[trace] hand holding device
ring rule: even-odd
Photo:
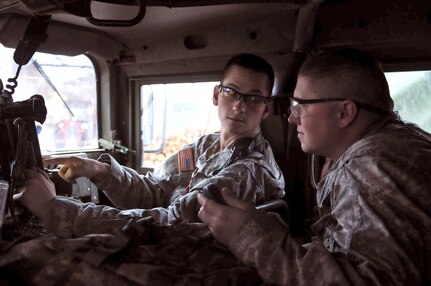
[[[202,189],[202,193],[208,198],[217,202],[217,203],[226,205],[226,202],[225,202],[221,193],[221,191],[217,186],[216,184],[212,183],[211,183],[207,185]]]

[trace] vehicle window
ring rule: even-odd
[[[394,101],[394,108],[396,112],[397,110],[404,121],[413,122],[428,132],[431,132],[431,71],[411,71],[409,72],[389,72],[385,73],[389,86],[392,97]]]
[[[149,84],[140,86],[140,129],[141,131],[140,142],[141,151],[140,160],[141,167],[153,167],[157,165],[171,154],[178,150],[183,146],[194,141],[202,135],[214,132],[220,130],[220,124],[217,113],[217,108],[212,104],[213,89],[219,82],[197,82],[191,83]]]
[[[17,80],[17,85],[12,96],[14,102],[28,99],[35,94],[39,94],[44,97],[47,110],[47,116],[43,126],[36,122],[42,155],[58,151],[98,148],[97,101],[96,78],[94,66],[88,57],[81,55],[72,57],[41,53],[35,53],[31,61],[22,67]],[[14,49],[10,49],[0,45],[0,76],[5,89],[9,78],[15,77],[17,66],[13,59]]]

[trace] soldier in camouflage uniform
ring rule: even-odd
[[[153,172],[144,176],[129,168],[121,166],[109,155],[103,155],[97,160],[73,157],[47,160],[47,164],[63,164],[58,173],[66,180],[71,181],[80,176],[90,177],[107,195],[119,209],[91,204],[83,204],[78,201],[63,197],[55,197],[53,187],[48,183],[40,184],[39,180],[44,181],[42,175],[29,176],[35,181],[28,180],[20,201],[45,222],[49,230],[62,237],[80,236],[91,233],[112,233],[126,224],[130,218],[151,216],[155,222],[162,224],[185,222],[199,222],[197,212],[199,208],[196,197],[197,192],[212,182],[221,187],[225,186],[238,190],[237,197],[255,205],[284,195],[284,181],[282,173],[275,161],[271,148],[260,132],[260,121],[267,117],[270,111],[269,103],[274,79],[274,75],[271,65],[261,58],[250,54],[242,54],[232,58],[226,65],[221,83],[214,88],[213,103],[217,106],[221,125],[221,132],[202,137],[194,143],[187,146],[170,157]],[[237,140],[249,138],[245,146]]]
[[[21,285],[185,285],[254,285],[262,282],[255,269],[242,263],[223,245],[215,241],[209,229],[197,216],[198,209],[196,193],[211,182],[236,190],[238,198],[252,204],[257,204],[284,195],[284,178],[274,159],[271,148],[260,132],[259,123],[270,113],[268,104],[274,78],[272,67],[260,58],[246,54],[233,58],[227,65],[220,85],[214,88],[213,103],[217,105],[222,128],[220,133],[204,136],[170,157],[152,173],[142,176],[132,169],[121,166],[109,155],[102,155],[98,161],[79,158],[56,159],[46,163],[64,164],[59,173],[69,182],[80,176],[90,177],[120,209],[80,202],[69,198],[56,197],[53,184],[44,172],[27,171],[26,184],[15,198],[44,221],[51,234],[24,241],[13,241],[0,248],[0,284]],[[244,141],[240,138],[251,138]]]
[[[414,125],[402,122],[393,111],[393,104],[384,74],[376,61],[369,54],[353,49],[344,49],[313,56],[306,60],[300,69],[297,85],[291,103],[290,123],[297,125],[298,135],[303,151],[327,157],[333,161],[326,175],[318,184],[317,199],[320,219],[311,227],[315,234],[309,244],[301,245],[293,239],[286,224],[275,217],[257,211],[249,204],[239,201],[226,188],[221,191],[228,206],[220,205],[198,194],[202,207],[198,215],[210,228],[216,239],[224,243],[245,264],[255,267],[265,282],[288,285],[431,285],[431,135]]]

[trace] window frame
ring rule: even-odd
[[[17,85],[21,89],[23,88],[23,84],[26,80],[26,73],[31,73],[31,69],[35,69],[38,73],[34,80],[39,78],[44,80],[43,82],[52,89],[52,93],[57,93],[60,100],[62,100],[65,107],[69,110],[70,102],[65,101],[64,96],[65,95],[62,91],[58,92],[56,88],[60,87],[64,88],[64,86],[50,82],[54,78],[47,72],[47,67],[51,68],[57,66],[54,62],[47,64],[44,60],[40,61],[38,58],[37,54],[45,54],[41,57],[46,57],[48,56],[54,60],[57,57],[62,57],[71,58],[80,56],[85,58],[89,61],[94,73],[94,92],[95,116],[95,121],[86,121],[89,123],[95,123],[97,128],[93,129],[96,139],[93,146],[79,146],[62,148],[42,149],[41,139],[39,136],[39,142],[41,149],[42,156],[49,156],[55,154],[73,153],[90,152],[99,149],[98,138],[100,138],[101,124],[100,117],[101,113],[100,106],[99,71],[98,64],[92,56],[86,53],[76,54],[72,55],[61,53],[56,53],[52,51],[37,50],[31,58],[29,62],[21,66],[21,69],[17,79]],[[15,76],[19,66],[14,60],[13,58],[16,48],[7,46],[3,43],[0,43],[4,49],[12,50],[12,55],[10,58],[10,62],[16,69],[11,74],[4,78],[1,78],[4,90],[8,90],[5,84],[10,84],[8,81]],[[47,120],[42,124],[40,124],[43,129],[47,124],[52,122],[48,116],[53,107],[47,106]],[[46,101],[49,96],[38,87],[33,93],[36,94],[41,94]],[[13,101],[15,102],[28,99],[17,98],[17,93],[13,92],[12,97]],[[75,68],[79,66],[70,65]],[[58,65],[59,69],[63,65]],[[38,65],[42,69],[38,70]],[[77,115],[74,111],[74,117]],[[30,97],[31,93],[28,96]]]
[[[142,85],[157,84],[191,83],[200,82],[220,81],[222,72],[208,72],[204,73],[189,73],[173,75],[164,75],[133,77],[129,79],[129,89],[131,92],[129,110],[131,126],[130,138],[129,138],[132,145],[132,149],[137,152],[130,159],[130,163],[137,172],[144,174],[154,169],[154,167],[144,166],[145,167],[140,166],[140,159],[143,154],[142,153],[140,141],[140,133],[141,129],[140,122],[140,108],[141,104],[140,91]]]
[[[382,66],[384,73],[395,72],[431,72],[431,59],[412,58],[411,61],[406,61],[409,59],[404,59],[401,61],[392,61],[388,60],[386,61],[382,61]],[[400,114],[402,120],[407,120],[403,118],[402,114]],[[392,93],[390,98],[394,99]],[[418,123],[414,122],[412,122],[416,124]],[[420,128],[422,127],[418,125]]]

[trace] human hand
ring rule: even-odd
[[[24,206],[32,213],[38,217],[42,220],[45,220],[49,214],[49,203],[55,199],[56,195],[54,183],[50,180],[47,174],[43,171],[39,169],[37,170],[31,170],[27,169],[23,171],[26,178],[21,187],[18,188],[18,192],[12,196],[14,200],[20,203]]]
[[[85,158],[72,156],[67,157],[63,157],[49,158],[43,160],[44,166],[55,165],[61,165],[58,174],[67,182],[72,183],[76,183],[75,179],[79,177],[83,177],[92,178],[98,175],[104,174],[109,172],[109,165],[105,163],[92,159]]]
[[[227,245],[232,237],[232,234],[236,233],[244,224],[254,216],[254,214],[257,210],[249,203],[238,199],[232,191],[227,188],[223,188],[221,191],[226,205],[220,204],[200,193],[198,195],[198,200],[201,205],[198,215],[201,220],[206,223],[216,239],[221,242]]]

